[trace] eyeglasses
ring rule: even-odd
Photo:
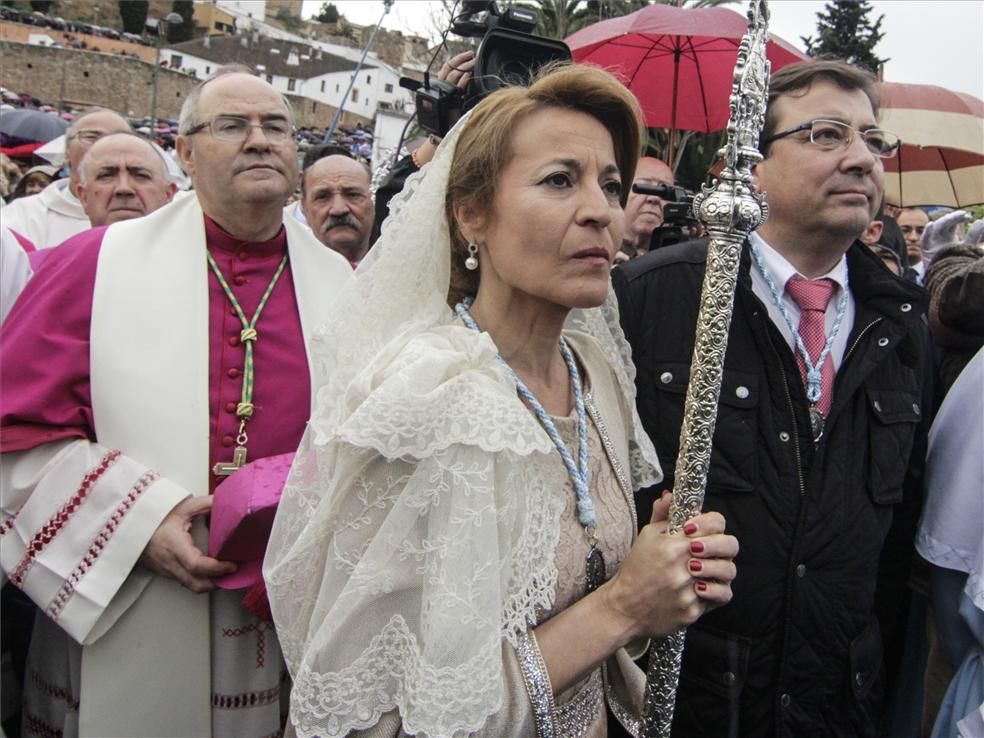
[[[98,130],[80,130],[71,135],[69,138],[74,138],[86,144],[91,145],[101,138],[106,135],[106,133]]]
[[[249,137],[252,128],[260,128],[270,144],[282,144],[293,139],[294,131],[288,121],[276,119],[264,121],[258,124],[251,123],[248,119],[238,116],[220,115],[209,121],[197,124],[188,130],[184,135],[189,136],[208,128],[211,136],[218,140],[233,143],[241,143]]]
[[[845,123],[833,120],[817,119],[775,134],[760,142],[760,146],[765,146],[779,139],[804,131],[809,131],[811,143],[826,151],[832,151],[846,148],[853,142],[855,134],[859,134],[870,152],[880,158],[891,158],[895,156],[900,144],[899,137],[885,130],[874,128],[861,131]]]

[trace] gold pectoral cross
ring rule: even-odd
[[[215,464],[213,468],[213,473],[217,476],[227,476],[232,474],[241,468],[246,464],[247,450],[244,446],[237,446],[234,450],[233,460],[230,462],[220,462]]]

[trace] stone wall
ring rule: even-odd
[[[153,65],[131,58],[70,49],[42,47],[0,40],[0,85],[18,93],[26,93],[55,106],[63,98],[70,107],[77,108],[96,106],[111,108],[131,117],[146,117],[150,115],[152,88]],[[182,104],[198,80],[181,73],[161,68],[158,80],[158,117],[177,119]],[[291,94],[288,98],[294,108],[298,126],[327,128],[335,113],[334,107]],[[357,124],[371,125],[371,119],[345,111],[340,124],[350,129]]]
[[[0,41],[0,84],[18,93],[26,93],[54,106],[63,99],[71,107],[103,106],[133,117],[150,116],[154,65],[133,58],[71,49],[43,47]],[[186,75],[162,68],[159,72],[157,109],[158,117],[176,119],[185,98],[198,81]]]

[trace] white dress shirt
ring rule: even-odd
[[[829,337],[836,318],[836,308],[843,292],[847,294],[844,317],[832,344],[830,353],[835,369],[839,369],[844,357],[855,317],[855,302],[849,288],[846,256],[842,256],[836,265],[826,274],[815,279],[827,278],[834,281],[837,286],[825,314],[825,335]],[[807,280],[781,254],[772,247],[756,232],[749,234],[749,241],[755,245],[774,284],[782,293],[782,301],[794,324],[798,328],[800,313],[799,306],[785,290],[785,285],[791,277],[797,275]],[[793,333],[782,314],[764,277],[759,270],[753,258],[751,273],[753,291],[767,308],[770,318],[780,331],[792,351],[796,353]]]

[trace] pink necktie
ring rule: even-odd
[[[825,313],[829,302],[836,288],[836,283],[830,279],[806,280],[798,276],[792,276],[786,285],[786,291],[801,309],[801,314],[798,331],[811,360],[815,365],[826,343],[825,324]],[[833,362],[829,351],[821,369],[821,394],[817,407],[825,418],[828,414],[831,404],[835,373]],[[800,352],[796,350],[796,357],[803,381],[806,387],[806,365]]]

